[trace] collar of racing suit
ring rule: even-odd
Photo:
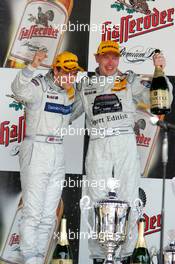
[[[129,70],[125,71],[127,72],[122,73],[121,71],[117,70],[115,74],[110,76],[102,76],[107,79],[109,77],[113,77],[114,82],[117,79],[121,81],[125,79],[126,78],[128,83],[132,83],[134,80],[136,75],[133,71]],[[99,77],[103,75],[100,75],[99,70],[99,66],[97,69],[96,67],[95,74],[98,77],[96,78],[101,78]]]

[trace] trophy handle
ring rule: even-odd
[[[137,220],[141,218],[142,216],[143,218],[143,206],[144,208],[142,200],[140,198],[136,198],[134,202],[133,203],[133,207],[130,207],[130,212],[131,210],[133,214],[134,212],[134,216],[135,222],[134,220],[130,227],[130,230],[128,234],[129,239],[132,239],[132,235],[133,231],[134,230],[136,225],[137,225]]]
[[[94,228],[93,226],[92,228],[88,220],[88,215],[87,213],[88,211],[93,209],[93,206],[90,206],[91,201],[89,196],[86,195],[84,196],[80,199],[80,207],[82,214],[84,220],[87,226],[89,231],[90,231],[90,235],[91,233],[92,235]]]
[[[151,247],[149,251],[150,251],[150,256],[151,264],[160,264],[159,257],[159,253],[156,247],[152,246],[154,247]]]
[[[136,198],[134,202],[134,207],[138,213],[138,218],[142,217],[143,214],[143,210],[144,206],[142,200],[140,198]]]

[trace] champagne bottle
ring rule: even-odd
[[[68,239],[67,230],[67,221],[64,215],[61,221],[61,225],[59,237],[56,247],[54,251],[53,256],[51,262],[51,264],[73,264],[73,258],[71,250]]]
[[[135,264],[150,264],[150,256],[147,248],[146,243],[144,236],[144,232],[145,220],[143,217],[139,219],[138,228],[138,239],[134,250],[132,256],[132,263]]]
[[[164,73],[161,66],[156,66],[155,69],[154,74],[151,85],[150,92],[150,98],[151,108],[150,106],[151,113],[158,115],[167,114],[169,111],[170,113],[170,106],[169,89]],[[156,53],[160,53],[160,50],[156,49],[155,52]]]

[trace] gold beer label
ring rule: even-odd
[[[63,259],[54,259],[56,260],[52,260],[51,263],[52,264],[73,264],[73,261],[70,259],[65,260]]]
[[[157,90],[151,91],[150,93],[151,107],[154,108],[169,108],[170,104],[169,106],[169,91],[167,90],[163,90],[159,89]]]

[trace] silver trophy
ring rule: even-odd
[[[105,199],[101,200],[97,202],[96,203],[94,207],[95,209],[95,231],[97,235],[97,238],[99,242],[104,249],[104,250],[106,257],[105,264],[114,264],[114,258],[115,250],[125,241],[127,233],[127,225],[130,208],[128,203],[127,202],[118,200],[116,196],[116,193],[112,192],[109,192],[108,197]]]
[[[89,196],[85,196],[81,199],[80,204],[81,210],[84,211],[87,209],[93,209],[95,216],[95,224],[93,228],[87,223],[90,229],[96,234],[96,238],[98,242],[104,251],[106,258],[104,264],[114,264],[116,263],[114,259],[115,252],[118,247],[123,243],[124,243],[127,235],[127,226],[130,209],[129,203],[125,201],[118,200],[116,192],[114,190],[115,187],[114,182],[111,181],[107,186],[111,189],[106,198],[98,201],[92,206],[94,207],[89,206],[90,204]]]
[[[164,264],[175,264],[175,230],[171,229],[172,230],[168,230],[168,237],[169,243],[168,241],[168,245],[169,246],[165,247],[163,254],[164,252]]]

